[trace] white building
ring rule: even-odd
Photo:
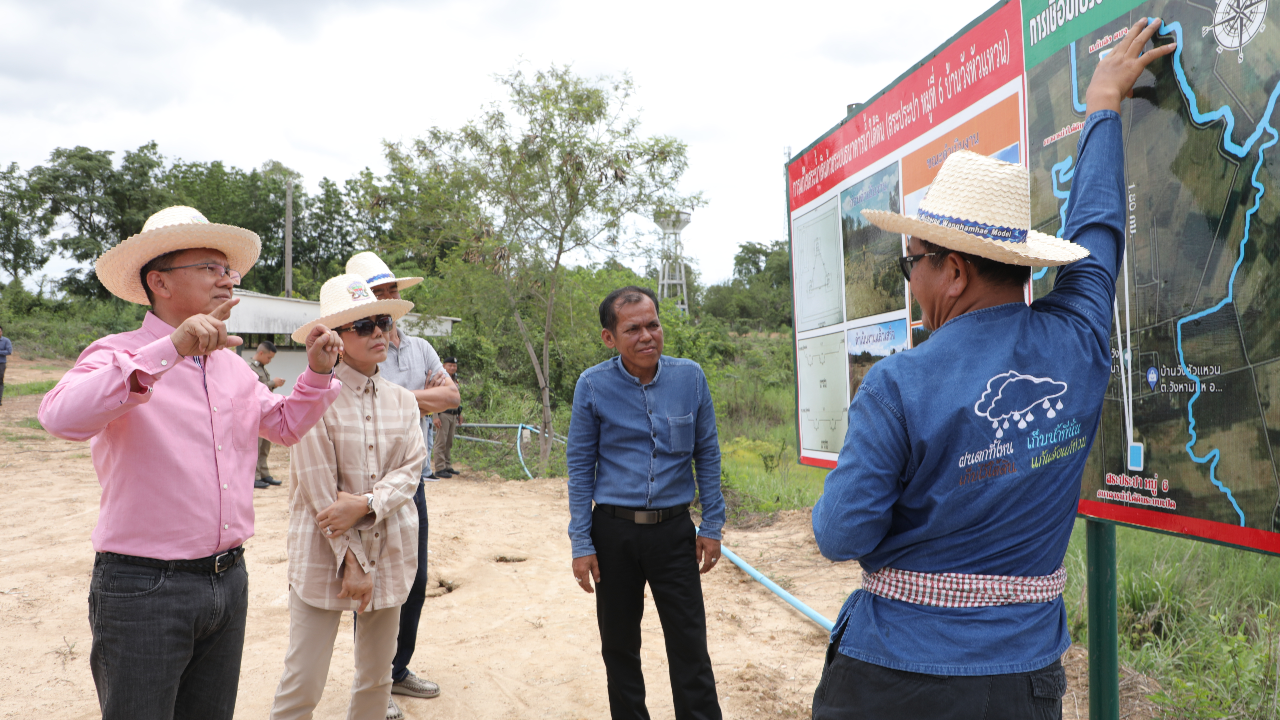
[[[276,343],[279,352],[268,368],[272,377],[284,378],[286,382],[278,392],[288,395],[295,381],[306,367],[305,347],[292,342],[289,336],[298,327],[320,317],[319,302],[292,298],[277,297],[254,292],[237,290],[234,295],[241,300],[232,310],[227,325],[229,333],[241,336],[246,342],[239,348],[241,356],[247,360],[251,358],[259,342],[267,338]],[[453,325],[461,318],[438,316],[426,316],[416,313],[410,313],[396,323],[403,331],[426,338],[450,336]]]

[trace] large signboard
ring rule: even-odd
[[[1270,552],[1280,552],[1280,481],[1274,445],[1280,433],[1280,244],[1276,239],[1278,188],[1274,162],[1266,163],[1280,135],[1270,120],[1280,89],[1280,27],[1280,3],[1257,0],[1057,2],[1026,0],[1023,4],[1033,224],[1046,233],[1058,234],[1069,203],[1078,132],[1084,119],[1083,93],[1101,56],[1141,17],[1160,17],[1181,47],[1171,58],[1157,62],[1124,110],[1128,196],[1127,251],[1116,302],[1112,382],[1105,401],[1102,425],[1084,477],[1080,509],[1083,514]],[[1037,295],[1051,288],[1053,271],[1038,271],[1034,288]]]
[[[1005,2],[993,8],[790,162],[788,168],[796,342],[798,432],[801,463],[833,468],[847,429],[847,408],[868,368],[880,358],[908,349],[926,338],[919,315],[912,316],[909,292],[897,265],[906,239],[868,224],[859,212],[865,208],[913,212],[948,154],[965,148],[1013,162],[1026,162],[1021,12],[1017,2]]]
[[[1123,111],[1128,194],[1127,247],[1114,311],[1113,378],[1104,400],[1103,420],[1084,474],[1079,510],[1083,515],[1280,554],[1280,473],[1274,445],[1280,438],[1280,204],[1280,178],[1268,154],[1280,154],[1280,132],[1270,120],[1280,95],[1280,31],[1280,3],[1269,0],[1026,0],[998,4],[788,164],[797,362],[798,433],[801,463],[833,467],[845,433],[848,405],[871,364],[928,339],[896,264],[905,240],[866,224],[859,211],[871,208],[913,213],[949,153],[966,148],[1030,167],[1033,228],[1060,235],[1071,197],[1076,147],[1085,116],[1084,91],[1099,61],[1140,17],[1160,17],[1181,49],[1151,67]],[[1027,299],[1050,291],[1056,272],[1038,267]]]

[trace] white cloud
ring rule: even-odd
[[[42,163],[54,147],[79,145],[122,151],[155,139],[165,155],[253,167],[273,158],[301,171],[312,186],[323,176],[343,180],[366,166],[381,171],[381,143],[418,137],[433,125],[456,127],[503,93],[492,77],[525,62],[532,70],[558,62],[586,75],[632,73],[646,133],[677,136],[689,144],[691,164],[682,189],[703,192],[711,204],[697,212],[683,239],[706,282],[728,278],[738,243],[785,238],[783,147],[800,150],[842,119],[848,102],[864,101],[986,9],[990,0],[908,0],[877,5],[834,1],[755,4],[658,0],[640,5],[572,0],[464,2],[289,0],[20,2],[0,1],[0,162]]]

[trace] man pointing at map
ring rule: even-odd
[[[863,211],[868,220],[889,231],[911,236],[900,265],[932,336],[925,344],[872,365],[851,404],[846,442],[813,513],[814,533],[823,555],[834,560],[859,560],[864,570],[862,589],[850,595],[835,625],[813,707],[813,718],[1059,718],[1066,681],[1060,658],[1070,641],[1061,595],[1066,575],[1062,565],[1073,525],[1083,466],[1096,431],[1111,368],[1109,335],[1115,286],[1124,244],[1124,166],[1119,105],[1149,63],[1173,51],[1171,44],[1142,53],[1160,23],[1141,20],[1099,64],[1086,94],[1087,116],[1080,138],[1070,208],[1062,240],[1031,230],[1027,170],[964,150],[948,157],[914,218],[883,211]],[[1053,291],[1028,307],[1022,289],[1036,266],[1060,266]]]

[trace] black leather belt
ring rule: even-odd
[[[97,552],[96,559],[103,562],[118,562],[128,564],[187,572],[219,574],[233,568],[244,553],[244,548],[240,546],[225,552],[203,558],[190,560],[175,560],[171,561],[105,552]]]
[[[447,409],[441,412],[444,414],[457,415],[461,415],[461,408],[453,408],[451,409]]]
[[[658,509],[636,509],[604,504],[596,504],[596,508],[617,518],[632,521],[638,524],[657,524],[678,516],[682,513],[686,514],[690,505],[686,503],[668,508]]]

